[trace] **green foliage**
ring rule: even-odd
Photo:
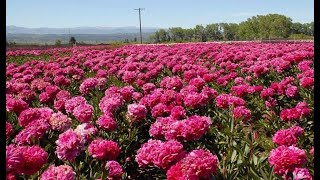
[[[313,22],[301,24],[302,23],[292,23],[292,19],[283,15],[277,14],[269,14],[265,15],[260,15],[254,16],[238,24],[236,23],[217,23],[209,24],[204,27],[203,25],[197,25],[193,28],[188,29],[184,29],[180,27],[174,27],[170,28],[166,31],[163,29],[161,29],[149,37],[153,43],[174,42],[184,42],[199,41],[203,42],[210,41],[219,41],[223,40],[227,41],[240,40],[252,40],[275,39],[282,39],[286,38],[291,39],[293,34],[302,34],[306,36],[300,36],[296,39],[311,39],[314,34],[314,24]]]
[[[195,29],[194,27],[195,39],[202,42],[208,41],[207,40],[207,35],[204,26],[200,25],[196,25]]]
[[[309,36],[304,34],[292,34],[289,36],[289,39],[298,40],[302,39],[300,40],[310,39],[311,40],[315,38],[313,36]]]
[[[61,40],[56,40],[55,42],[55,46],[61,46]]]
[[[221,40],[223,39],[222,32],[221,33],[219,24],[208,24],[205,28],[205,33],[207,36],[208,40]]]
[[[75,37],[70,37],[69,44],[73,45],[74,43],[75,45],[76,41]]]

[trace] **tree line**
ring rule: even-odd
[[[200,41],[204,42],[209,41],[220,41],[224,40],[228,41],[241,40],[254,40],[277,39],[292,39],[296,38],[303,39],[308,39],[313,38],[314,32],[314,22],[306,23],[292,22],[292,19],[283,15],[277,14],[269,14],[265,15],[260,15],[254,16],[240,23],[217,23],[209,24],[205,26],[201,25],[197,25],[193,28],[186,29],[179,27],[173,27],[166,30],[161,28],[148,38],[154,43],[169,42],[181,42]]]

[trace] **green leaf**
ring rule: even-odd
[[[257,164],[258,160],[257,156],[253,155],[253,159],[254,165],[257,165],[258,163]]]
[[[261,180],[260,176],[251,168],[250,167],[249,173],[251,176],[250,177],[255,180]]]
[[[237,155],[237,151],[235,150],[233,150],[231,157],[231,161],[232,163],[235,162]]]

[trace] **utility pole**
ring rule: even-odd
[[[138,8],[140,9],[135,9],[133,10],[138,10],[139,12],[139,16],[140,30],[140,42],[142,45],[142,37],[141,24],[141,10],[145,10],[145,8]]]

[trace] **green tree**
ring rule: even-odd
[[[291,28],[290,33],[293,34],[303,34],[304,33],[303,30],[303,24],[299,23],[300,22],[295,22],[294,24],[293,22]]]
[[[172,40],[176,42],[177,41],[179,41],[180,42],[184,40],[184,30],[180,27],[172,27],[174,28],[169,28],[169,33],[171,34]]]
[[[205,29],[202,25],[196,25],[195,29],[194,27],[195,39],[203,42],[204,42],[208,41],[207,40]]]
[[[237,30],[238,32],[239,25],[235,23],[220,23],[219,26],[220,26],[222,30],[223,38],[225,40],[230,40],[228,41],[236,40],[238,39],[237,34]]]
[[[150,41],[154,43],[159,43],[160,42],[159,39],[159,33],[157,30],[155,33],[150,36],[149,37]]]
[[[242,40],[251,40],[255,39],[259,37],[259,26],[258,21],[256,17],[251,17],[253,18],[249,18],[245,21],[240,23],[239,26],[237,33],[237,36]]]
[[[75,37],[70,37],[69,44],[73,45],[74,43],[75,45],[76,41]]]
[[[184,32],[185,35],[184,36],[186,41],[192,41],[194,37],[194,29],[190,28],[191,29],[185,29]]]
[[[269,25],[270,30],[269,35],[270,38],[285,38],[289,37],[290,33],[290,29],[292,24],[292,19],[287,17],[283,15],[275,14],[269,14],[263,17]],[[260,24],[264,23],[261,20]],[[263,31],[263,29],[260,29],[260,31]]]
[[[309,25],[310,31],[310,35],[313,36],[314,36],[314,22],[310,22]]]
[[[55,41],[55,46],[61,46],[62,43],[61,40],[59,40],[59,39]]]
[[[212,40],[222,40],[223,38],[222,39],[222,34],[220,30],[219,24],[208,24],[205,28],[205,32],[207,39]]]
[[[158,31],[159,35],[158,33],[159,37],[159,41],[161,42],[165,42],[168,41],[168,36],[167,38],[168,34],[164,29],[161,29]]]

